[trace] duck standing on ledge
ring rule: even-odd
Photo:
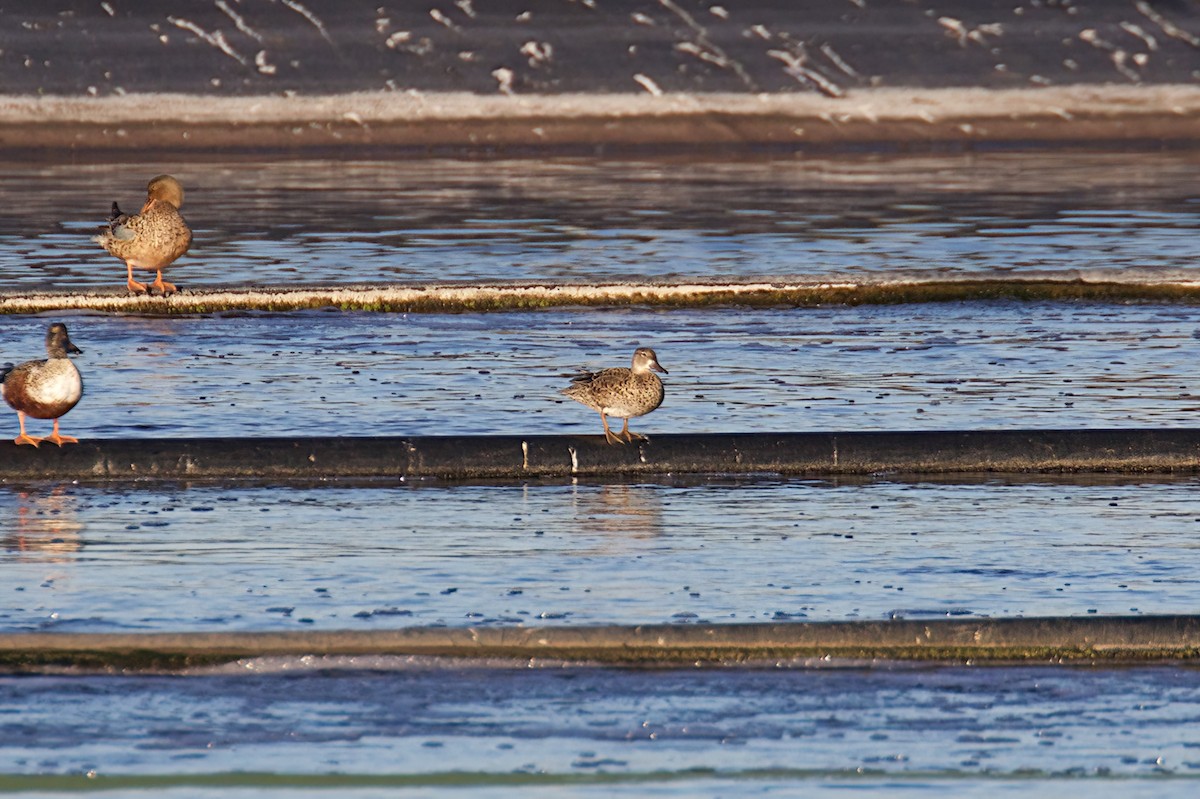
[[[192,241],[191,231],[178,211],[183,202],[183,187],[175,177],[163,174],[152,179],[147,186],[147,199],[139,214],[124,215],[114,201],[106,229],[93,239],[111,254],[125,261],[127,265],[127,286],[131,292],[148,293],[148,285],[136,281],[133,276],[134,267],[157,270],[157,278],[150,286],[164,295],[176,292],[176,286],[163,280],[162,269],[173,262],[187,251]]]
[[[618,367],[582,375],[572,380],[572,385],[562,390],[562,394],[600,412],[606,440],[610,443],[624,443],[646,437],[629,432],[628,418],[645,415],[656,409],[663,402],[664,390],[662,382],[652,370],[666,374],[667,370],[658,363],[655,351],[642,347],[634,352],[631,368]],[[612,433],[606,420],[608,416],[625,419],[621,433]]]
[[[20,435],[13,441],[19,445],[26,444],[36,446],[44,439],[61,446],[65,443],[78,443],[76,438],[60,435],[58,420],[77,404],[82,395],[83,388],[80,373],[68,357],[68,353],[82,354],[81,350],[70,341],[66,325],[54,322],[49,328],[46,337],[46,348],[50,358],[43,360],[31,360],[14,367],[9,364],[0,367],[0,392],[7,404],[18,413]],[[30,437],[25,430],[25,415],[40,419],[53,419],[53,433],[45,439]]]

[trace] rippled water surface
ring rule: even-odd
[[[557,393],[580,370],[627,364],[636,345],[653,345],[667,370],[665,404],[632,427],[646,433],[878,429],[944,429],[1193,426],[1200,417],[1200,312],[1188,306],[966,303],[752,311],[743,309],[678,310],[602,309],[483,314],[417,315],[322,312],[161,319],[63,314],[42,318],[0,316],[0,360],[18,361],[40,352],[49,319],[65,320],[84,355],[75,357],[87,386],[83,400],[63,421],[64,429],[80,437],[172,437],[229,435],[372,435],[600,433],[597,414]],[[15,414],[0,418],[0,427],[16,431]]]
[[[1050,796],[1072,789],[1096,796],[1190,797],[1200,776],[1200,674],[1186,668],[1054,669],[839,668],[617,671],[579,667],[465,669],[367,660],[347,664],[250,662],[218,672],[179,677],[72,677],[0,678],[0,708],[26,707],[20,723],[0,716],[0,770],[10,774],[87,774],[134,786],[128,775],[174,773],[154,788],[182,785],[214,774],[240,797],[273,787],[302,787],[304,775],[323,775],[328,791],[360,789],[351,796],[382,796],[407,784],[420,795],[541,796],[777,796],[841,795]]]
[[[4,594],[0,630],[383,629],[409,625],[510,625],[873,619],[981,616],[1190,613],[1200,604],[1200,579],[1194,569],[1200,530],[1195,479],[1161,483],[945,483],[758,481],[639,484],[349,487],[135,487],[36,486],[0,488],[0,513],[12,521],[3,537]]]
[[[141,205],[146,181],[161,170],[177,174],[188,188],[184,212],[195,232],[194,248],[169,273],[184,288],[500,280],[570,282],[846,275],[946,277],[1042,273],[1196,278],[1200,242],[1193,232],[1200,221],[1200,160],[1195,153],[1072,153],[923,156],[800,157],[737,161],[632,162],[586,159],[470,161],[404,159],[371,161],[235,161],[75,164],[0,163],[0,285],[28,290],[123,288],[124,266],[89,241],[115,198],[129,212]]]
[[[412,625],[541,625],[1191,613],[1199,606],[1197,479],[1008,479],[991,476],[942,482],[701,479],[636,483],[0,486],[0,632],[386,629]],[[1050,796],[1191,797],[1200,768],[1197,672],[1191,668],[921,668],[791,662],[778,669],[618,670],[362,659],[338,661],[260,660],[182,676],[114,675],[0,676],[0,790],[66,797],[96,787],[118,796],[713,796]],[[211,160],[187,163],[0,163],[0,290],[120,290],[124,268],[87,241],[114,198],[132,211],[149,176],[167,170],[183,178],[196,246],[168,275],[184,287],[458,282],[1083,276],[1137,280],[1197,277],[1200,160],[1195,152],[999,154],[807,157],[728,161]],[[422,315],[316,312],[156,318],[72,313],[0,317],[0,362],[38,356],[51,318],[70,324],[87,393],[62,426],[80,438],[598,432],[596,415],[556,393],[577,370],[627,364],[634,346],[653,346],[669,371],[665,405],[632,426],[641,432],[1194,426],[1200,409],[1199,313],[1185,305],[984,302],[796,309],[595,309]]]

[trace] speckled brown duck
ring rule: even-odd
[[[617,367],[579,376],[572,380],[572,385],[562,390],[563,394],[599,412],[608,443],[624,443],[645,437],[628,431],[629,418],[645,415],[659,407],[664,397],[663,384],[654,371],[666,374],[667,370],[660,365],[653,349],[643,347],[636,350],[632,359],[632,368]],[[625,419],[621,433],[613,433],[608,426],[607,416]]]
[[[134,215],[123,214],[115,201],[106,228],[94,240],[111,254],[125,261],[127,266],[127,286],[131,292],[148,293],[150,287],[165,295],[176,292],[176,286],[163,280],[162,270],[186,252],[192,241],[191,231],[179,211],[183,201],[183,187],[175,177],[163,174],[152,179],[147,186],[147,199],[140,212]],[[134,279],[132,270],[136,268],[156,270],[158,278],[149,286]]]
[[[14,367],[10,363],[0,368],[0,393],[7,404],[17,412],[21,434],[13,441],[17,444],[37,446],[43,439],[61,446],[65,443],[78,443],[76,438],[61,435],[59,431],[59,419],[74,407],[82,397],[83,388],[81,375],[67,354],[83,352],[70,341],[66,325],[54,322],[49,328],[46,337],[46,348],[49,358],[44,360],[31,360]],[[44,439],[31,437],[25,431],[25,416],[41,419],[53,419],[53,433]]]

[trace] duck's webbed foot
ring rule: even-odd
[[[628,418],[625,418],[622,430],[620,434],[617,434],[626,442],[632,443],[634,440],[643,441],[648,440],[646,436],[631,432],[628,427]]]
[[[43,439],[51,442],[61,447],[64,443],[78,443],[78,439],[74,437],[62,435],[59,430],[59,422],[55,418],[52,434]]]
[[[148,293],[148,289],[147,285],[134,279],[132,269],[132,264],[127,263],[127,285],[128,289],[131,293],[140,294]]]
[[[605,414],[601,413],[602,424],[603,424],[606,441],[611,444],[623,444],[627,442],[622,438],[621,434],[613,433],[609,427],[607,421]]]
[[[177,288],[174,284],[164,281],[161,270],[158,270],[157,277],[155,281],[151,284],[151,288],[155,289],[164,296],[166,296],[177,292]]]

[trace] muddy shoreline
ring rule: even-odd
[[[211,98],[201,103],[187,95],[133,95],[105,98],[0,98],[0,151],[144,151],[215,152],[337,150],[375,148],[433,153],[474,152],[518,154],[524,151],[602,152],[635,149],[777,149],[885,147],[973,147],[1003,145],[1195,146],[1200,104],[1200,86],[1137,88],[1110,86],[992,91],[955,89],[912,90],[866,89],[835,99],[810,94],[650,96],[636,93],[604,96],[482,97],[466,94],[423,96],[377,93],[308,97]]]

